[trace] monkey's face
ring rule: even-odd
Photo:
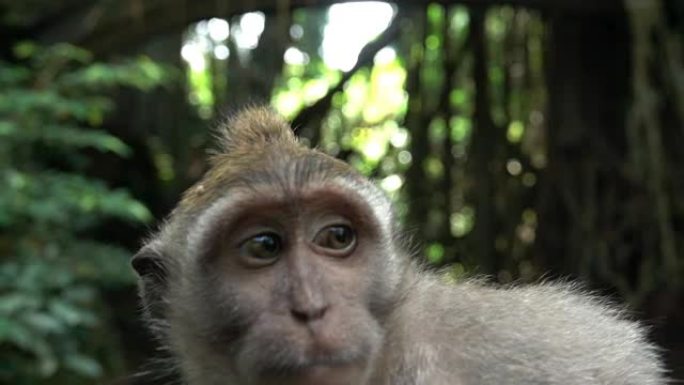
[[[169,302],[186,304],[172,308],[169,317],[175,347],[192,368],[205,383],[222,383],[221,379],[232,378],[243,384],[364,384],[383,341],[383,327],[396,295],[397,256],[392,249],[390,237],[390,210],[386,198],[367,181],[337,162],[312,151],[305,156],[254,160],[254,169],[233,179],[223,195],[197,215],[194,229],[188,234],[187,255],[177,273],[179,284],[172,288]]]

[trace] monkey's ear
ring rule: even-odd
[[[154,319],[163,317],[163,297],[166,290],[167,267],[164,255],[152,244],[148,244],[140,249],[133,257],[130,264],[139,276],[140,280],[140,295],[148,317]]]
[[[163,257],[153,246],[147,245],[139,250],[133,257],[131,261],[131,265],[141,279],[146,279],[150,278],[156,280],[160,280],[165,279],[166,274]]]

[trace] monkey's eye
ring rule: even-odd
[[[334,225],[323,228],[314,239],[314,243],[319,246],[330,250],[334,250],[337,252],[348,252],[353,248],[356,242],[356,236],[353,230],[348,225]]]
[[[282,242],[279,236],[273,233],[263,233],[254,236],[248,239],[242,244],[240,248],[243,255],[253,261],[255,261],[259,264],[266,264],[275,261],[279,254],[282,248]]]

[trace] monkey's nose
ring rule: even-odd
[[[296,320],[303,323],[311,322],[320,319],[324,317],[328,309],[328,305],[323,305],[321,306],[315,306],[304,308],[292,308],[291,311],[292,317]]]

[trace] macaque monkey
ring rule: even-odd
[[[220,150],[210,158],[211,168],[201,180],[189,190],[156,235],[136,255],[131,263],[140,277],[141,296],[150,325],[171,354],[186,385],[660,385],[666,383],[656,348],[646,340],[644,330],[601,299],[581,293],[567,285],[544,284],[530,287],[495,288],[472,281],[454,283],[419,268],[402,245],[402,235],[396,223],[390,202],[380,189],[343,162],[298,143],[288,123],[268,108],[249,108],[228,121],[219,133]]]

